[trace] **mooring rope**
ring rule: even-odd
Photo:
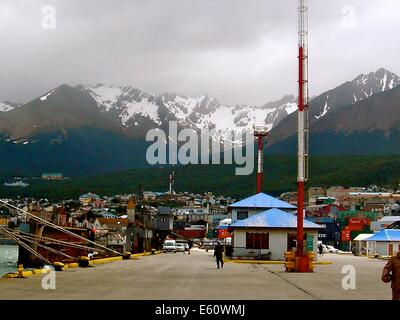
[[[83,237],[63,228],[52,223],[46,220],[36,216],[26,211],[15,206],[10,204],[4,200],[0,200],[0,203],[4,203],[3,204],[23,213],[32,219],[57,230],[63,232],[67,234],[83,240],[97,246],[106,250],[122,256],[123,254],[117,251],[111,249],[107,247],[90,240]]]
[[[39,240],[48,241],[57,244],[61,244],[68,247],[77,248],[89,251],[93,251],[93,247],[89,247],[82,245],[77,244],[64,241],[52,238],[29,233],[18,230],[19,231],[15,231],[9,228],[6,228],[10,231],[15,232],[19,234],[25,235],[28,237],[35,238]],[[106,250],[100,249],[95,249],[100,252],[104,252]]]
[[[0,232],[2,232],[14,241],[23,247],[32,254],[44,262],[50,265],[52,264],[51,262],[41,255],[34,250],[26,244],[25,243],[21,241],[10,232],[6,230],[1,226],[0,227]]]
[[[19,238],[34,244],[45,249],[49,251],[66,257],[70,259],[76,260],[76,257],[74,257],[62,252],[35,241],[29,237],[28,236],[18,235],[17,235],[14,233],[15,236],[19,237]]]

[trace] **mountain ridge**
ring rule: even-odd
[[[310,128],[315,123],[321,120],[335,110],[344,107],[353,105],[355,103],[366,99],[377,93],[388,91],[400,85],[400,77],[393,73],[383,68],[379,68],[376,72],[371,72],[367,74],[360,74],[351,81],[347,81],[336,87],[321,94],[309,101],[309,116]],[[272,129],[270,134],[269,145],[281,142],[297,133],[297,114],[291,114],[280,122],[279,124]]]
[[[275,101],[258,106],[237,105],[233,106],[221,105],[216,98],[205,95],[194,98],[172,93],[150,94],[128,86],[118,87],[101,84],[93,86],[71,86],[65,84],[51,90],[23,105],[7,103],[8,109],[0,112],[0,160],[4,171],[23,169],[27,172],[62,171],[70,175],[112,171],[149,166],[146,161],[146,148],[150,144],[144,140],[149,129],[159,128],[167,132],[169,121],[177,120],[179,129],[188,128],[198,131],[205,129],[216,129],[215,137],[225,138],[228,131],[247,129],[252,129],[255,118],[271,128],[266,153],[293,154],[297,153],[297,107],[295,95],[287,95]],[[400,152],[400,85],[400,77],[384,69],[379,70],[359,76],[319,95],[310,100],[310,154],[384,154]]]

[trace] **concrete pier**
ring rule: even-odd
[[[42,289],[42,279],[47,274],[38,274],[22,279],[10,279],[0,278],[0,299],[145,299],[264,299],[374,299],[391,299],[390,285],[382,282],[380,277],[385,261],[349,255],[339,255],[327,254],[321,259],[333,262],[329,265],[316,265],[314,273],[285,273],[283,265],[275,264],[254,264],[227,262],[222,269],[217,270],[212,251],[207,252],[194,248],[190,254],[174,253],[144,256],[133,260],[122,260],[101,264],[96,264],[87,268],[72,268],[56,273],[56,289],[46,290]],[[356,290],[346,290],[342,288],[343,266],[354,266],[356,273]]]

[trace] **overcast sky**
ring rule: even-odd
[[[277,99],[286,94],[296,94],[297,55],[297,0],[51,0],[0,0],[0,101],[26,102],[63,83],[72,85],[101,83],[133,86],[151,93],[174,92],[188,96],[211,95],[224,104],[260,104]],[[374,71],[381,66],[400,75],[400,0],[309,0],[309,52],[310,94],[315,95],[354,78],[359,74]],[[53,5],[56,10],[56,30],[42,29],[42,7],[47,4]]]

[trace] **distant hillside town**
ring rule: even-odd
[[[257,225],[256,230],[274,228],[273,223],[288,223],[287,228],[292,228],[297,197],[296,193],[285,193],[276,198],[260,193],[244,199],[236,199],[229,196],[217,195],[207,192],[202,194],[146,191],[140,189],[137,193],[109,196],[101,196],[90,192],[83,194],[77,199],[54,202],[44,199],[23,198],[19,199],[2,199],[10,204],[64,228],[81,230],[89,232],[95,241],[121,252],[125,250],[140,252],[161,248],[165,239],[172,236],[200,243],[214,239],[222,240],[232,248],[232,254],[242,252],[247,256],[248,251],[238,247],[241,232],[252,223],[253,216],[260,214],[258,223],[265,220],[265,224]],[[377,186],[345,188],[341,186],[332,186],[326,189],[319,187],[309,187],[305,210],[305,219],[312,224],[316,240],[348,252],[357,244],[361,254],[365,248],[357,242],[357,237],[367,234],[372,235],[388,227],[400,229],[400,190],[381,188]],[[0,225],[14,228],[18,226],[22,231],[29,223],[29,219],[23,219],[7,206],[0,208]],[[236,233],[234,244],[231,238]],[[382,252],[384,256],[390,252]]]

